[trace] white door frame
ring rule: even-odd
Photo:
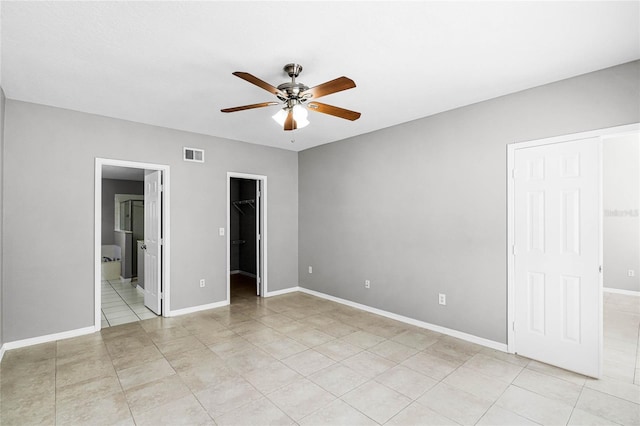
[[[95,162],[94,237],[94,256],[95,262],[94,269],[95,299],[94,303],[95,313],[94,329],[98,332],[101,328],[101,272],[102,218],[102,166],[104,165],[162,171],[163,187],[162,218],[163,239],[162,256],[162,279],[163,303],[162,316],[169,317],[171,312],[170,307],[170,184],[170,167],[166,165],[138,162],[101,158],[96,158]]]
[[[517,350],[513,325],[515,321],[515,284],[514,280],[515,264],[515,256],[513,252],[515,228],[514,192],[515,188],[512,172],[515,162],[515,151],[519,149],[578,140],[598,137],[603,140],[628,134],[640,132],[640,123],[631,124],[601,129],[584,132],[553,137],[537,140],[513,143],[507,145],[507,263],[507,299],[508,303],[507,314],[507,351],[514,354]],[[599,251],[600,265],[602,265],[603,254],[602,249],[602,206],[600,206],[600,244]],[[602,313],[602,304],[600,304],[600,318],[599,333],[601,343],[603,334]],[[600,176],[600,193],[602,193],[602,176]],[[600,274],[600,287],[602,290],[602,274]],[[599,350],[602,352],[602,342]]]
[[[261,224],[260,228],[262,232],[260,240],[256,242],[260,245],[262,272],[257,271],[256,275],[261,278],[260,297],[268,297],[268,276],[267,269],[268,265],[267,258],[267,197],[267,176],[235,172],[227,172],[227,192],[226,213],[227,217],[226,228],[226,242],[227,264],[226,271],[227,293],[226,304],[231,304],[230,287],[231,258],[230,241],[230,220],[231,199],[230,186],[232,178],[247,179],[261,181],[261,186],[262,192],[260,198],[260,202]]]

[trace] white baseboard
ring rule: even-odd
[[[66,339],[80,336],[93,333],[99,330],[95,327],[91,326],[83,328],[57,333],[42,336],[4,343],[2,347],[3,351],[25,347],[53,341]]]
[[[71,338],[93,333],[101,330],[94,326],[58,333],[4,343],[0,348],[0,362],[7,350],[15,349],[49,342],[59,340]],[[223,301],[214,303],[203,305],[177,310],[170,311],[167,316],[170,317],[177,316],[228,305],[229,301]]]
[[[463,340],[503,352],[507,352],[507,344],[497,342],[455,330],[414,319],[354,302],[301,287],[298,287],[299,291],[305,293],[349,306],[385,317],[447,335]]]
[[[169,311],[166,316],[169,317],[174,317],[197,312],[205,310],[212,309],[224,306],[229,305],[229,300],[223,300],[225,301],[218,302],[186,308],[182,309],[174,310]]]
[[[251,278],[255,278],[258,276],[254,274],[240,270],[232,270],[231,272],[230,270],[230,275],[239,274],[250,277]]]
[[[602,291],[609,293],[619,294],[631,296],[640,297],[640,293],[639,291],[625,290],[621,289],[609,288],[604,287]]]
[[[285,289],[274,291],[267,291],[264,296],[265,297],[271,297],[285,294],[294,292],[302,290],[300,289],[302,288],[295,286],[297,287],[293,287]]]
[[[298,291],[382,316],[416,326],[437,332],[507,353],[507,345],[455,330],[428,323],[358,303],[301,287],[292,287],[290,288],[265,293],[265,297],[277,296]],[[92,326],[74,330],[5,343],[0,348],[0,362],[6,351],[23,347],[90,334],[100,330]],[[229,301],[225,300],[208,304],[170,311],[166,316],[173,317],[229,305]],[[640,292],[635,292],[605,288],[604,291],[640,296]]]

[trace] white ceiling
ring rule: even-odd
[[[554,81],[635,60],[640,58],[639,2],[302,2],[6,2],[2,2],[2,50],[1,85],[9,98],[298,151]],[[305,68],[298,80],[311,87],[342,75],[353,78],[358,87],[322,98],[322,102],[362,112],[362,117],[355,123],[311,111],[309,127],[286,133],[269,118],[278,107],[223,114],[221,108],[275,100],[274,96],[230,74],[235,71],[246,71],[276,86],[288,80],[281,67],[290,62],[300,63]]]

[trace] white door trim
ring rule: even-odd
[[[262,225],[260,228],[262,231],[261,238],[258,242],[261,248],[260,252],[262,257],[262,274],[258,273],[256,275],[260,276],[261,282],[260,297],[268,297],[268,276],[267,269],[268,265],[267,258],[267,199],[267,176],[235,172],[227,172],[227,187],[226,214],[227,218],[226,225],[226,242],[227,264],[226,271],[227,293],[226,303],[230,305],[230,282],[231,262],[230,239],[230,213],[231,205],[230,182],[232,178],[248,179],[261,181],[262,192],[260,199],[261,204],[260,209]]]
[[[598,137],[602,140],[627,134],[640,132],[640,123],[613,127],[535,140],[507,144],[507,269],[507,304],[507,350],[511,353],[516,353],[516,344],[513,326],[515,319],[515,285],[514,281],[515,257],[513,252],[515,228],[514,205],[514,182],[512,172],[515,162],[515,151],[519,149],[591,138]],[[602,266],[603,255],[602,250],[602,235],[599,238],[600,243],[599,252],[600,262]],[[600,233],[602,234],[602,207],[600,209]],[[603,328],[601,319],[599,332],[602,342]],[[602,192],[602,180],[600,176],[600,192]],[[600,279],[600,285],[602,289],[602,273]],[[602,353],[602,344],[600,349]]]
[[[102,158],[95,158],[94,220],[94,273],[95,297],[94,306],[95,312],[94,329],[98,332],[101,328],[101,245],[102,187],[102,166],[105,165],[162,171],[163,181],[162,223],[163,231],[162,269],[163,291],[164,295],[162,315],[166,317],[171,316],[170,303],[170,181],[170,167],[166,165],[110,159]]]

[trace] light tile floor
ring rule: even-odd
[[[605,379],[594,380],[540,363],[487,348],[300,293],[262,299],[236,292],[231,306],[173,318],[156,318],[103,329],[100,333],[8,351],[0,365],[1,425],[59,424],[82,424],[155,425],[159,424],[278,425],[445,425],[468,424],[491,425],[533,425],[640,424],[638,357],[638,333],[640,321],[640,299],[607,294],[605,313]]]
[[[101,303],[102,319],[101,323],[102,328],[148,319],[155,318],[157,315],[147,308],[144,304],[144,295],[142,291],[137,288],[135,279],[132,283],[119,280],[104,280],[101,285],[102,299]]]

